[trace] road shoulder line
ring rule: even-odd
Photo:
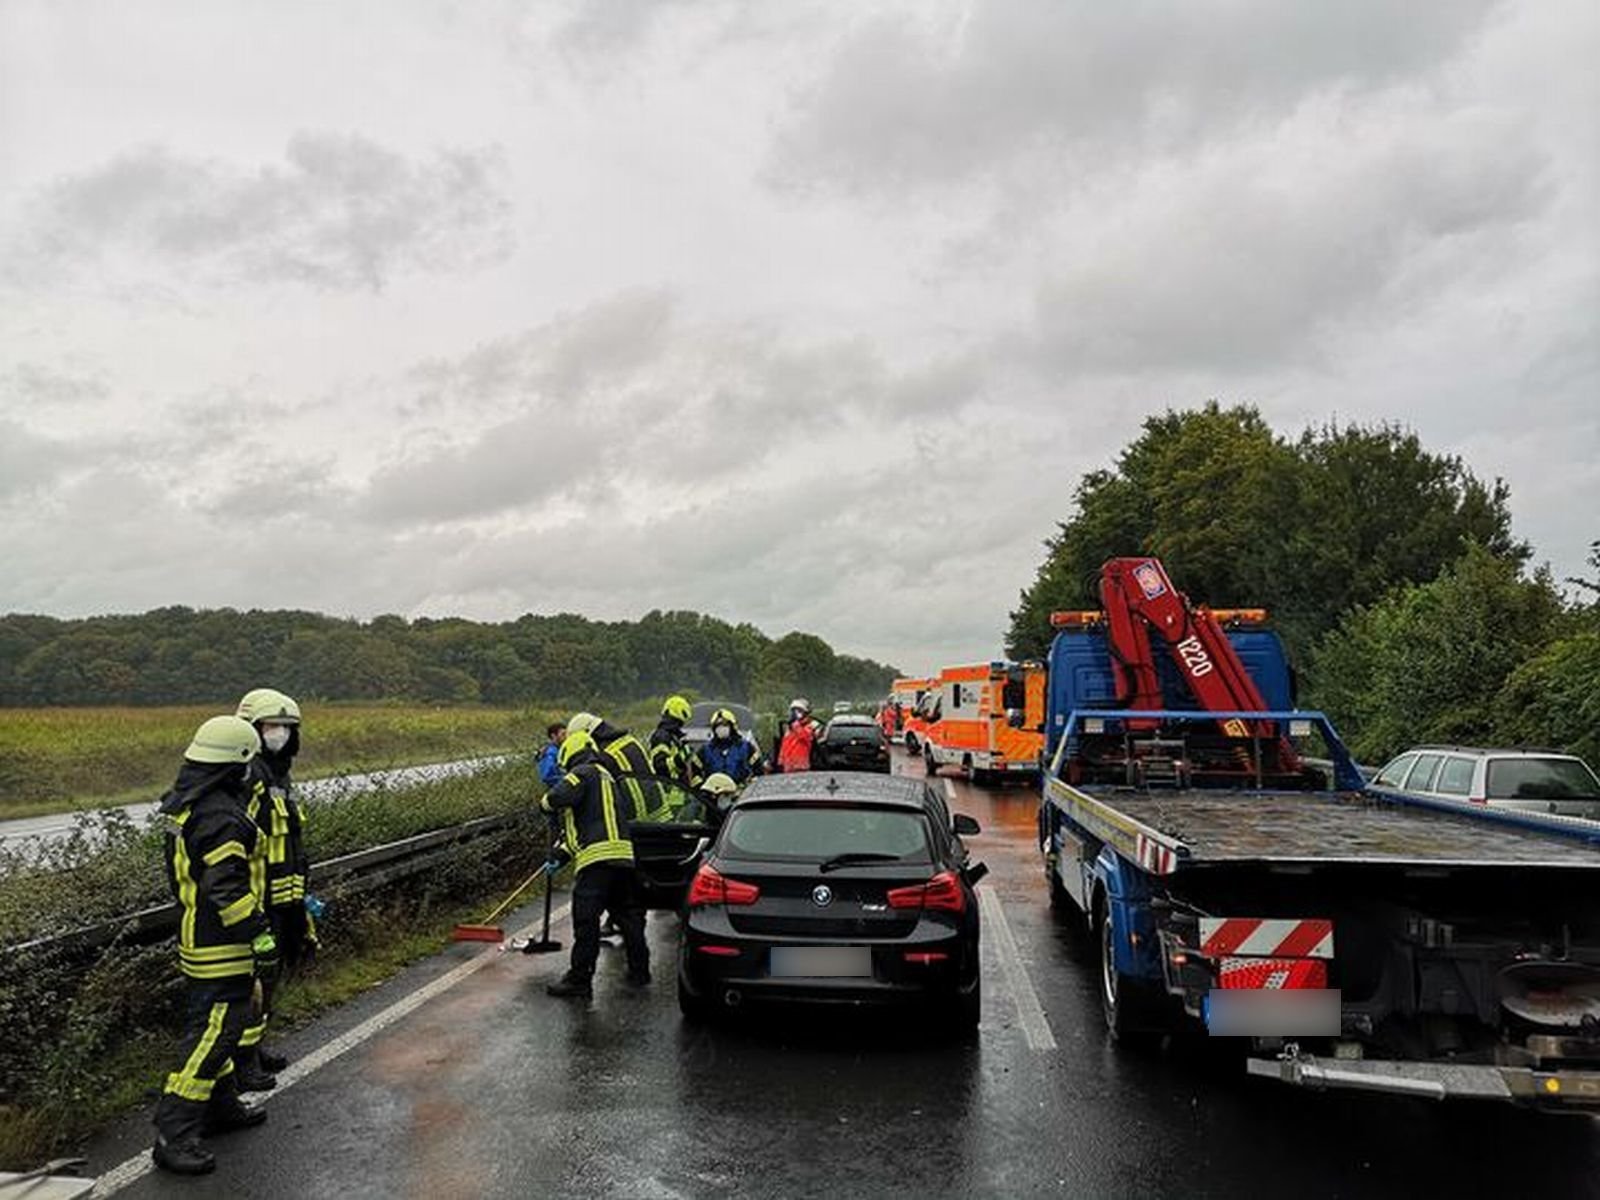
[[[1026,1041],[1030,1049],[1041,1052],[1057,1050],[1057,1044],[1020,954],[1019,948],[999,897],[992,887],[981,885],[977,890],[981,912],[996,949],[1004,977],[1017,1009],[1019,1021]]]

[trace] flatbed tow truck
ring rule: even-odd
[[[1493,1099],[1547,1109],[1600,1112],[1600,823],[1489,809],[1467,803],[1415,803],[1371,793],[1328,719],[1321,713],[1266,706],[1261,692],[1285,693],[1290,683],[1267,672],[1258,684],[1212,614],[1177,595],[1158,562],[1113,559],[1105,578],[1138,579],[1154,610],[1136,600],[1120,609],[1127,620],[1067,622],[1050,658],[1076,666],[1075,686],[1051,695],[1079,706],[1053,713],[1039,827],[1052,903],[1081,917],[1098,941],[1104,1021],[1118,1041],[1204,1032],[1246,1041],[1250,1074],[1304,1087],[1368,1090],[1423,1097]],[[1090,679],[1081,637],[1105,637],[1104,680]],[[1173,647],[1170,662],[1160,664],[1149,631]],[[1108,608],[1124,600],[1105,585]]]

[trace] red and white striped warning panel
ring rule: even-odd
[[[1333,955],[1333,922],[1326,919],[1238,918],[1202,918],[1200,922],[1201,952],[1211,957],[1246,956],[1331,959]]]
[[[1327,965],[1323,960],[1310,958],[1274,959],[1229,957],[1222,960],[1219,966],[1217,987],[1230,990],[1270,990],[1325,989],[1327,985]]]
[[[1146,870],[1161,875],[1173,873],[1176,869],[1177,855],[1172,849],[1141,833],[1136,835],[1136,849],[1139,865]]]

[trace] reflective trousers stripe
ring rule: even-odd
[[[215,1076],[207,1077],[201,1076],[205,1061],[215,1047],[228,1011],[228,1003],[219,1002],[212,1005],[205,1030],[181,1070],[168,1075],[165,1092],[173,1093],[185,1099],[203,1102],[210,1099],[216,1078],[225,1073],[219,1070]],[[232,1065],[229,1058],[228,1067]]]

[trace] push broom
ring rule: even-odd
[[[452,941],[469,941],[502,942],[506,937],[504,929],[494,923],[529,887],[548,872],[549,862],[543,864],[479,923],[462,923],[455,926],[451,935]],[[549,949],[559,950],[561,944],[549,942],[550,889],[548,882],[545,891],[545,929],[541,942],[548,943]],[[541,950],[526,950],[531,954]]]

